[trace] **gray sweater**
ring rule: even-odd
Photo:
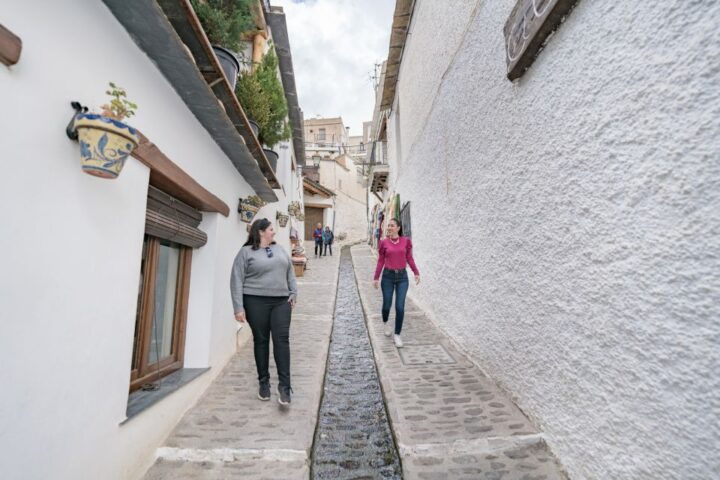
[[[288,296],[294,299],[297,295],[297,285],[291,260],[285,249],[278,245],[271,245],[270,248],[273,253],[272,259],[268,257],[265,247],[253,251],[251,246],[243,246],[235,258],[231,274],[231,295],[235,314],[244,312],[243,299],[243,294],[265,296]]]

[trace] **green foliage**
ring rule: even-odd
[[[239,52],[241,48],[241,34],[256,29],[251,7],[255,0],[207,0],[203,2],[199,0],[191,0],[192,5],[211,43]]]
[[[271,147],[284,140],[288,140],[292,135],[287,121],[288,109],[282,84],[278,74],[278,59],[272,48],[263,58],[262,62],[258,65],[254,72],[250,71],[243,72],[239,77],[236,88],[236,95],[249,117],[259,124],[259,138],[262,143]]]
[[[106,94],[112,97],[109,104],[105,104],[100,107],[103,109],[102,115],[113,118],[119,121],[132,116],[135,115],[135,111],[138,107],[136,104],[128,100],[126,90],[112,82],[109,82],[110,89],[106,91]]]

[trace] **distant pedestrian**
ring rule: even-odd
[[[382,317],[385,324],[384,334],[389,337],[393,332],[393,328],[388,322],[393,296],[395,293],[395,308],[394,343],[399,349],[404,345],[400,336],[404,317],[405,300],[409,285],[406,268],[409,264],[415,276],[416,285],[420,283],[420,273],[415,264],[412,253],[412,243],[410,239],[402,236],[402,230],[398,219],[391,219],[387,225],[388,236],[379,243],[379,255],[373,282],[376,289],[381,286],[383,298]],[[382,282],[378,281],[382,271]]]
[[[326,226],[324,231],[322,235],[324,247],[324,251],[323,255],[327,256],[328,248],[330,252],[330,256],[332,256],[332,246],[334,239],[334,235],[332,231],[329,226]]]
[[[323,231],[321,223],[317,223],[316,227],[313,232],[313,236],[315,244],[315,258],[322,256],[323,250]]]
[[[254,353],[259,383],[259,400],[268,401],[271,396],[269,366],[269,343],[272,336],[274,356],[279,380],[278,386],[279,400],[280,405],[289,405],[291,401],[290,353],[289,340],[291,317],[297,294],[297,285],[291,260],[285,249],[274,242],[275,231],[270,221],[263,218],[253,222],[248,239],[235,258],[231,275],[231,294],[236,320],[241,323],[248,321],[253,335]]]

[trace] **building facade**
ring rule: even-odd
[[[269,203],[257,214],[275,221],[277,213],[286,213],[289,201],[302,201],[302,182],[292,140],[275,146],[280,158],[273,170],[237,107],[225,94],[233,90],[200,52],[182,45],[202,45],[205,37],[183,38],[203,30],[179,28],[177,22],[198,28],[196,17],[167,10],[174,2],[136,4],[131,11],[122,1],[87,2],[73,1],[44,4],[43,16],[36,15],[36,5],[11,0],[3,9],[2,24],[22,41],[19,60],[11,66],[0,65],[0,101],[8,112],[0,117],[1,136],[0,199],[11,208],[5,220],[0,287],[3,318],[0,337],[3,395],[0,404],[0,462],[3,479],[139,479],[155,458],[155,451],[186,410],[192,406],[238,348],[252,348],[247,327],[238,332],[229,293],[230,270],[236,253],[247,238],[247,225],[238,211],[239,199],[256,194]],[[140,132],[140,142],[115,180],[88,175],[80,169],[81,145],[65,132],[75,113],[70,103],[76,101],[98,113],[110,81],[124,87],[139,109],[127,122]],[[278,243],[288,248],[292,222],[281,228],[276,222]],[[83,25],[81,36],[67,34],[67,25]],[[8,43],[0,44],[0,58],[5,59]],[[157,46],[155,34],[168,40]],[[78,50],[78,38],[86,39]]]
[[[316,199],[312,204],[306,203],[313,208],[321,208],[325,210],[323,217],[324,224],[332,228],[338,240],[352,242],[367,239],[366,223],[367,213],[367,183],[362,162],[365,156],[356,154],[361,148],[362,141],[352,148],[349,144],[350,139],[341,117],[308,119],[304,121],[306,144],[305,143],[306,164],[302,174],[321,185],[334,194],[321,203]],[[314,211],[311,215],[315,220],[319,216]],[[313,193],[306,190],[306,194]],[[361,162],[358,166],[357,159]]]
[[[718,340],[720,333],[720,235],[720,117],[719,72],[716,66],[720,51],[716,38],[720,4],[670,1],[660,9],[648,2],[578,2],[521,78],[510,82],[507,58],[518,49],[516,21],[508,21],[520,12],[531,25],[535,3],[521,0],[471,1],[397,0],[393,31],[412,35],[394,34],[372,140],[386,148],[390,172],[373,174],[377,192],[387,203],[397,195],[413,207],[410,219],[415,255],[424,282],[410,292],[489,375],[498,381],[545,431],[546,439],[573,479],[638,478],[668,479],[712,477],[719,467],[720,425],[711,407],[720,385]],[[539,2],[549,9],[569,2]]]

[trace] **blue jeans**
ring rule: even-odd
[[[385,269],[382,274],[381,287],[383,296],[382,317],[384,322],[388,321],[394,292],[395,294],[395,310],[396,314],[395,323],[395,334],[399,335],[402,329],[404,314],[405,300],[409,285],[408,275],[406,270],[398,271]]]

